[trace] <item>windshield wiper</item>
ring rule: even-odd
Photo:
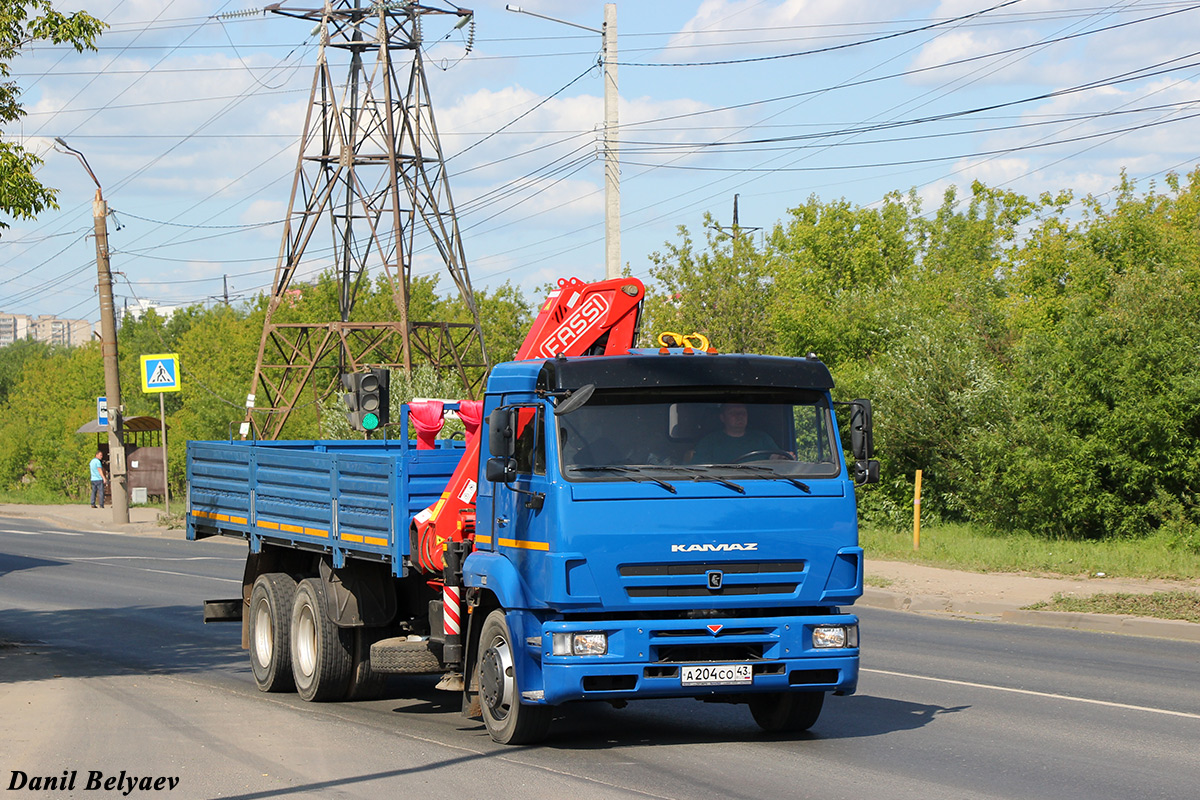
[[[605,466],[587,466],[573,467],[567,468],[577,472],[617,472],[632,481],[636,482],[651,481],[672,493],[677,493],[677,489],[672,484],[650,475],[645,474],[641,469],[629,467],[609,465]]]
[[[770,467],[748,464],[730,464],[725,466],[734,469],[748,470],[760,473],[769,474],[773,477],[780,478],[787,481],[807,493],[811,494],[812,492],[809,486],[796,478],[778,473]]]
[[[747,493],[743,487],[729,480],[713,474],[707,471],[713,467],[707,466],[692,466],[681,468],[693,475],[692,481],[705,480],[714,481],[733,489],[741,494]]]

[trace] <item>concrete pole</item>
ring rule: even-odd
[[[98,289],[100,298],[102,350],[109,421],[109,469],[114,523],[129,523],[126,462],[123,441],[123,411],[120,392],[119,360],[107,234],[107,205],[98,186],[93,205],[98,275]]]
[[[606,3],[603,29],[605,134],[605,218],[606,264],[605,275],[606,279],[619,278],[622,273],[620,245],[619,134],[617,44],[617,8],[615,3]]]

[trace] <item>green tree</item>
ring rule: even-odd
[[[686,227],[679,226],[679,243],[666,243],[663,250],[652,253],[650,274],[655,283],[646,301],[647,324],[642,327],[653,337],[664,330],[685,334],[696,332],[706,335],[713,346],[723,352],[771,352],[774,348],[774,332],[764,313],[770,304],[773,282],[764,255],[754,244],[752,237],[736,229],[729,232],[717,226],[712,215],[705,213],[705,249],[698,250]]]
[[[80,499],[84,497],[88,481],[86,465],[96,445],[95,436],[75,433],[79,427],[95,417],[95,399],[104,393],[101,351],[98,342],[74,348],[55,348],[42,357],[28,360],[0,413],[0,463],[5,471],[3,478],[16,487],[37,487],[64,496]]]
[[[19,219],[32,218],[45,209],[57,207],[55,190],[42,184],[36,177],[36,171],[43,161],[18,143],[4,140],[4,129],[25,115],[20,101],[21,87],[10,79],[10,64],[25,46],[35,41],[44,40],[59,44],[69,44],[79,52],[95,49],[94,41],[105,27],[104,23],[82,11],[64,15],[55,9],[51,0],[0,0],[0,212]],[[0,230],[9,226],[0,218]]]
[[[1200,173],[1193,173],[1184,184],[1172,176],[1169,195],[1151,189],[1139,197],[1134,185],[1123,178],[1111,210],[1089,198],[1086,217],[1076,224],[1049,218],[1026,241],[1011,266],[1010,281],[1022,291],[1011,298],[1011,376],[1015,406],[1007,423],[981,440],[979,494],[973,505],[977,518],[996,525],[1017,526],[1049,536],[1095,538],[1142,535],[1164,528],[1185,539],[1196,536],[1200,485],[1194,465],[1200,454],[1200,383],[1194,365],[1200,347],[1200,246],[1193,231],[1200,206]]]

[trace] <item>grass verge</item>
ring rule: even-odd
[[[1200,623],[1200,592],[1173,591],[1148,594],[1111,593],[1085,597],[1069,596],[1057,592],[1052,600],[1034,604],[1025,608],[1031,610],[1038,610],[1125,615],[1177,620]]]
[[[1136,540],[1129,539],[1096,541],[1048,540],[1021,533],[995,533],[966,525],[946,524],[922,528],[919,550],[914,551],[912,532],[864,526],[860,532],[860,541],[868,559],[903,561],[977,572],[1004,572],[1076,576],[1080,575],[1191,580],[1200,578],[1200,553],[1175,547],[1165,537],[1152,535]]]

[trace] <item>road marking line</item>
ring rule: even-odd
[[[105,557],[66,557],[61,560],[72,562],[89,562],[102,566],[110,566],[168,575],[179,576],[203,580],[210,580],[233,583],[239,585],[243,582],[239,579],[232,579],[166,570],[122,564],[106,563],[115,559],[136,559],[159,560],[170,560],[151,557],[121,556],[107,556]],[[185,558],[176,560],[199,560],[206,557]]]
[[[1200,714],[1086,698],[1022,689],[950,679],[925,676],[882,670],[861,668],[860,672],[935,682],[972,688],[988,689],[997,691],[1094,705],[1194,719],[1200,719]]]
[[[49,530],[45,531],[27,531],[8,529],[0,529],[0,533],[4,533],[26,535],[44,535],[48,534],[74,536],[82,536],[83,534],[79,533],[60,531]]]
[[[86,557],[60,557],[64,560],[75,561],[133,560],[174,561],[197,561],[212,560],[219,561],[240,562],[244,559],[217,557],[208,557],[204,556],[188,557],[150,556],[128,556],[108,555],[110,556]]]

